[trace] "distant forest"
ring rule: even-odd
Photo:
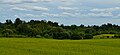
[[[86,26],[82,25],[82,24],[78,26],[79,25],[71,25],[67,26],[63,24],[59,25],[58,24],[57,22],[48,21],[44,20],[31,20],[27,22],[23,20],[19,19],[21,18],[16,18],[14,22],[13,22],[10,20],[6,20],[6,22],[4,23],[0,23],[0,37],[2,38],[6,37],[4,38],[41,38],[56,39],[74,39],[72,40],[77,39],[91,39],[94,37],[92,36],[103,34],[118,34],[112,37],[113,38],[120,38],[120,26],[119,26],[115,24],[107,23],[108,24],[103,24],[100,26],[95,25],[89,26],[90,25]]]

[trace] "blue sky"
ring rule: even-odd
[[[58,22],[61,24],[70,25],[74,24],[78,25],[82,24],[87,25],[100,25],[106,23],[111,23],[120,25],[120,0],[0,0],[0,22],[4,22],[6,19],[10,19],[14,21],[14,19],[18,18],[22,18],[20,19],[28,21],[32,19],[37,20],[48,20]]]

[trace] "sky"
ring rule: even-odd
[[[26,21],[33,20],[49,20],[55,22],[57,22],[61,24],[70,25],[74,25],[72,24],[78,25],[82,24],[87,25],[99,25],[109,23],[116,24],[120,25],[120,0],[0,0],[0,22],[4,22],[6,19],[10,19],[14,21],[17,18],[21,18],[21,19]]]

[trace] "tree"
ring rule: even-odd
[[[75,30],[77,27],[77,25],[71,25],[71,30]]]
[[[18,34],[27,35],[31,32],[31,27],[27,24],[19,24],[16,29],[18,32]]]
[[[10,25],[14,23],[10,20],[6,20],[5,24]]]
[[[62,39],[71,39],[70,34],[69,32],[62,32],[61,35]]]
[[[90,34],[86,34],[84,38],[85,39],[92,39],[94,37]]]
[[[21,18],[16,18],[15,22],[14,23],[15,27],[16,27],[20,24],[22,24],[22,20],[19,19]]]
[[[85,34],[91,34],[96,31],[95,30],[95,29],[89,28],[85,30]]]
[[[64,24],[61,24],[60,27],[64,28]]]
[[[34,28],[30,28],[29,31],[28,36],[31,37],[29,36],[34,37],[38,38],[37,35],[39,35],[39,31],[38,30]]]
[[[54,21],[53,26],[57,26],[55,27],[59,26],[57,22],[55,22]]]
[[[82,23],[80,26],[81,27],[83,27],[81,28],[85,27]]]
[[[9,37],[9,35],[13,34],[13,30],[10,29],[6,29],[2,31],[3,36],[8,37]]]
[[[84,35],[84,34],[76,32],[72,32],[71,35],[71,39],[75,40],[82,39],[83,39]]]
[[[62,28],[60,27],[56,28],[58,27],[56,27],[52,28],[49,32],[49,35],[53,37],[53,39],[64,39],[66,37],[67,33],[63,33],[66,31]],[[69,37],[69,36],[68,35],[68,37]]]
[[[59,26],[57,22],[48,21],[47,23],[52,26],[58,27]]]

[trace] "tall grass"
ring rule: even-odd
[[[60,40],[44,39],[28,38],[1,38],[0,41],[0,55],[120,55],[120,39],[111,39],[95,40]]]

